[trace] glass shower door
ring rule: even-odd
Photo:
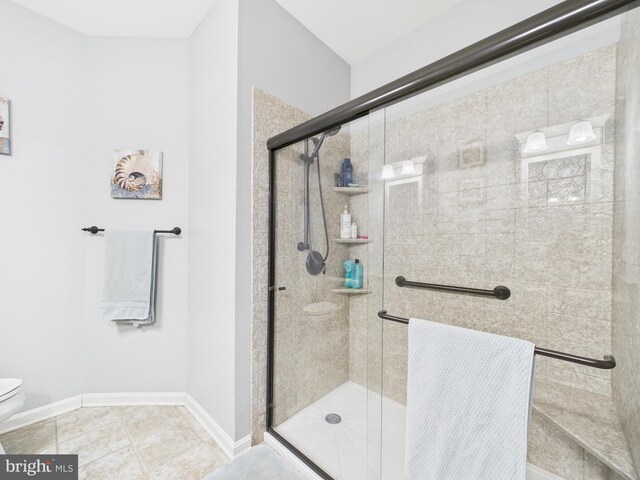
[[[382,247],[381,218],[378,225],[371,224],[369,212],[374,198],[382,199],[381,193],[376,197],[372,190],[381,186],[369,185],[370,124],[367,118],[274,152],[274,246],[273,359],[271,365],[273,383],[272,432],[291,446],[293,451],[324,477],[339,480],[375,480],[381,478],[381,408],[382,326],[376,315],[381,305],[381,261],[374,262],[369,252],[376,245]],[[344,263],[357,260],[364,269],[362,289],[346,283]],[[362,238],[340,238],[340,216],[346,206]],[[337,186],[336,174],[345,158],[350,158],[353,166],[352,186]],[[377,134],[384,135],[384,122],[378,121]],[[375,147],[384,154],[382,137]],[[375,205],[375,212],[381,212],[381,206]]]

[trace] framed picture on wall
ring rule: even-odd
[[[122,199],[153,199],[158,200],[162,198],[162,152],[155,150],[113,150],[112,157],[111,184],[111,197]]]
[[[485,145],[482,140],[478,140],[458,147],[458,166],[460,169],[484,165],[486,161],[485,156]]]
[[[5,155],[11,155],[10,136],[10,102],[8,98],[0,97],[0,154]]]

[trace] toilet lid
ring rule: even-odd
[[[8,397],[10,393],[15,391],[20,387],[22,383],[22,379],[12,378],[0,378],[0,400],[4,399],[4,397]]]

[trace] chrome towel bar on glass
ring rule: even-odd
[[[480,289],[456,286],[452,286],[409,281],[402,276],[398,276],[395,280],[396,285],[400,287],[404,287],[434,290],[478,296],[487,296],[494,297],[500,300],[507,300],[511,294],[510,290],[505,286],[497,286],[491,290]]]
[[[603,360],[589,358],[574,355],[562,352],[535,347],[535,354],[591,367],[601,369],[613,369],[616,365],[615,359],[612,355],[604,356]],[[405,324],[409,324],[409,319],[387,314],[387,310],[382,310],[378,312],[378,316],[382,319],[392,321],[398,323]]]
[[[169,230],[154,230],[154,233],[164,233],[176,235],[180,235],[182,231],[180,227],[174,227],[173,229]],[[106,230],[103,228],[99,228],[96,226],[90,226],[92,227],[88,227],[82,228],[82,231],[86,231],[91,233],[92,234],[96,234],[99,232],[103,232]]]

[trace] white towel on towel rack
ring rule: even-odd
[[[152,323],[154,319],[156,258],[155,235],[153,230],[110,230],[105,230],[105,263],[102,301],[100,307],[102,319],[138,325]]]
[[[406,463],[405,476],[406,480],[524,480],[526,475],[526,459],[528,424],[530,414],[535,344],[522,340],[411,318],[409,325],[409,364],[408,375]]]

